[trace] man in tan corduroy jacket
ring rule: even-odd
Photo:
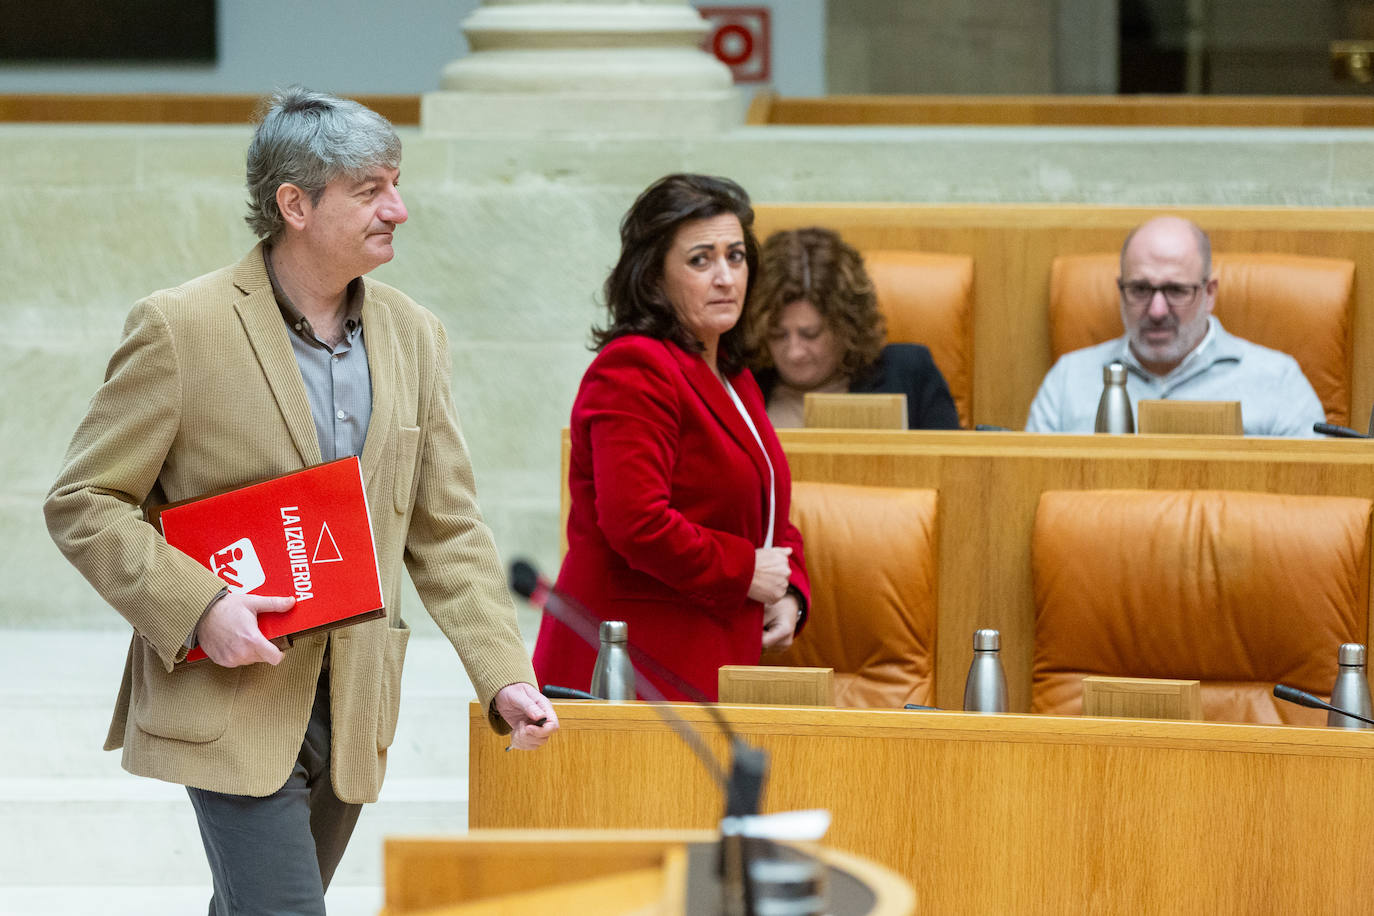
[[[295,88],[274,96],[255,132],[248,154],[249,222],[263,241],[238,263],[138,302],[44,506],[49,530],[64,554],[134,629],[106,749],[121,748],[129,772],[187,785],[215,880],[211,913],[324,913],[323,896],[361,808],[378,796],[397,719],[402,666],[408,634],[398,606],[403,562],[430,613],[455,646],[493,723],[518,748],[538,747],[558,726],[552,709],[536,689],[492,538],[476,504],[473,478],[452,402],[448,341],[439,320],[399,292],[364,276],[393,257],[392,234],[408,215],[398,191],[400,141],[385,119],[351,101]],[[387,608],[387,617],[302,639],[283,652],[260,635],[255,617],[288,609],[294,598],[236,593],[199,562],[170,547],[142,515],[146,504],[183,500],[356,453],[360,458]],[[211,660],[173,669],[196,643]]]

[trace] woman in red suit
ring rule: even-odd
[[[601,619],[627,620],[629,642],[710,700],[717,698],[717,669],[724,664],[757,664],[761,651],[787,647],[804,619],[809,593],[799,532],[788,520],[790,480],[786,459],[768,420],[762,395],[746,365],[740,324],[756,268],[759,249],[752,231],[753,212],[746,193],[731,180],[695,175],[669,175],[643,191],[621,223],[622,252],[604,287],[610,323],[592,334],[598,354],[583,378],[571,415],[569,548],[555,586]],[[587,689],[597,650],[546,613],[532,658],[540,683]],[[693,699],[677,686],[640,669],[668,699]]]

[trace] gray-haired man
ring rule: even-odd
[[[558,727],[553,711],[536,689],[494,546],[475,501],[472,475],[450,396],[448,342],[440,321],[399,292],[363,276],[393,256],[393,232],[408,216],[398,190],[401,144],[386,119],[353,102],[294,88],[272,98],[248,151],[249,223],[263,241],[238,263],[138,302],[44,507],[51,534],[70,560],[135,630],[106,748],[122,748],[126,770],[188,786],[214,877],[211,914],[324,914],[323,896],[363,803],[377,799],[397,718],[401,669],[409,633],[399,613],[400,578],[403,561],[428,610],[457,648],[495,729],[512,732],[513,747],[537,747]],[[283,653],[259,634],[256,615],[286,610],[294,599],[227,592],[217,576],[169,546],[140,515],[144,503],[181,500],[347,455],[360,455],[388,617],[304,639]],[[197,641],[212,661],[172,670]]]

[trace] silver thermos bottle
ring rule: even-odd
[[[1366,646],[1356,643],[1347,643],[1340,646],[1338,659],[1339,667],[1331,695],[1331,705],[1368,717],[1374,717],[1371,707],[1371,696],[1366,674]],[[1334,712],[1328,712],[1327,726],[1354,729],[1368,729],[1374,726]]]
[[[1100,398],[1093,432],[1115,434],[1134,433],[1135,428],[1130,400],[1126,387],[1127,370],[1123,363],[1115,361],[1103,368],[1104,387]]]
[[[826,866],[814,858],[797,859],[767,858],[767,852],[762,852],[748,862],[748,868],[756,916],[821,916],[832,911],[827,904],[826,883]]]
[[[629,657],[627,644],[628,626],[625,621],[604,621],[599,625],[600,647],[593,670],[590,691],[593,695],[614,702],[630,701],[636,698],[635,674]]]
[[[965,711],[998,713],[1007,711],[1007,690],[1005,677],[1000,658],[1000,635],[997,629],[980,629],[975,632],[973,641],[974,657],[967,676],[963,707]]]

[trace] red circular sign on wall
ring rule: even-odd
[[[722,27],[715,32],[712,41],[712,50],[716,57],[733,68],[747,62],[754,51],[754,39],[748,30],[739,24],[732,23]]]
[[[703,6],[696,9],[711,25],[701,47],[730,68],[736,83],[767,82],[771,77],[771,31],[770,11],[767,7],[749,6]]]

